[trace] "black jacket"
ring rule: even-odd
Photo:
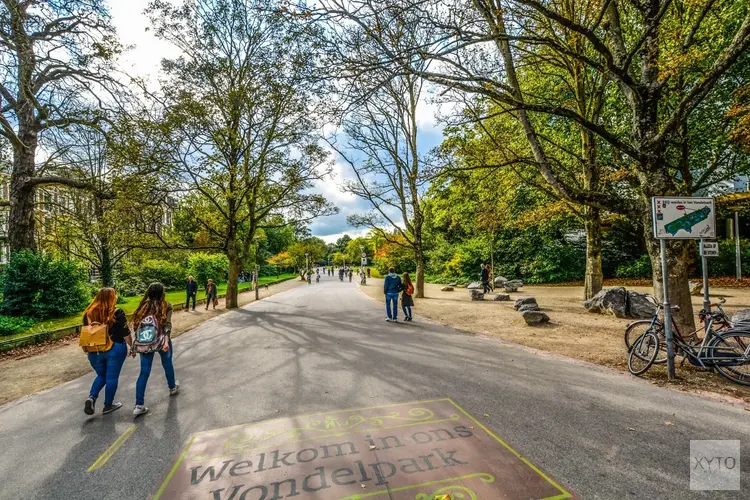
[[[186,282],[186,292],[191,295],[193,294],[197,294],[198,290],[198,284],[194,279],[191,283],[188,279]]]
[[[481,281],[485,282],[488,281],[489,281],[489,271],[487,268],[483,268],[481,271]]]

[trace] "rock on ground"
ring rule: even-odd
[[[525,298],[521,298],[516,300],[514,304],[514,309],[519,310],[519,309],[522,305],[531,304],[535,304],[536,306],[537,302],[534,297],[527,297]]]
[[[467,284],[467,289],[471,289],[470,290],[474,289],[478,289],[482,288],[482,284],[478,282],[473,282],[468,285]]]
[[[522,315],[527,324],[532,326],[539,325],[544,323],[548,323],[550,320],[549,316],[545,313],[541,311],[532,311],[528,310],[524,311]]]
[[[446,286],[441,288],[441,291],[447,292],[448,291],[454,291],[454,290],[453,286]]]
[[[495,301],[509,301],[510,299],[510,295],[502,293],[498,294],[492,299]]]
[[[532,311],[538,311],[539,309],[538,304],[534,303],[532,304],[522,304],[518,309],[519,312]]]
[[[690,295],[695,296],[700,296],[702,293],[703,288],[703,284],[700,282],[689,282],[689,285]]]
[[[592,298],[584,302],[584,307],[590,312],[611,314],[619,318],[627,318],[627,293],[625,287],[613,287],[603,289]]]
[[[505,277],[499,276],[495,278],[494,281],[495,286],[500,287],[502,287],[505,283],[509,281]]]
[[[742,323],[750,323],[750,309],[743,309],[738,311],[733,315],[731,320],[733,324]]]
[[[509,282],[502,286],[505,293],[514,293],[518,291],[518,287],[517,287],[510,282]]]
[[[643,294],[630,290],[627,293],[627,307],[626,314],[630,317],[638,319],[650,319],[656,312],[658,307],[655,298],[649,294]]]
[[[470,289],[469,292],[470,292],[470,296],[472,301],[479,301],[484,300],[484,293],[477,289]]]
[[[511,280],[507,283],[511,284],[517,288],[521,288],[524,286],[522,281],[520,280]]]

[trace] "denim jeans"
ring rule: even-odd
[[[156,353],[140,354],[141,366],[140,372],[136,386],[136,405],[144,405],[145,393],[153,362]],[[169,344],[169,350],[166,352],[162,350],[158,351],[165,374],[168,386],[171,389],[175,387],[175,377],[173,363],[172,359],[173,355],[173,349],[170,337]]]
[[[412,316],[411,307],[412,306],[406,306],[402,305],[402,309],[406,317],[409,318]]]
[[[192,308],[195,309],[196,303],[196,299],[197,293],[193,294],[189,293],[187,293],[186,298],[186,304],[185,308],[186,310],[190,309],[190,302],[192,298],[192,304],[193,302]]]
[[[397,318],[398,305],[398,301],[399,293],[386,293],[386,310],[388,318],[393,319]]]
[[[116,342],[109,351],[98,353],[88,353],[89,362],[96,373],[96,377],[93,382],[90,391],[90,397],[96,399],[103,388],[105,388],[105,406],[112,405],[118,386],[120,372],[127,355],[127,347],[125,342]]]

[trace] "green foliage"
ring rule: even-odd
[[[209,279],[213,279],[214,283],[221,283],[226,282],[229,265],[229,261],[225,254],[210,254],[199,252],[190,255],[188,259],[189,274],[192,275],[200,287],[204,287]]]
[[[129,263],[124,266],[119,278],[117,288],[120,288],[125,295],[131,295],[130,292],[138,290],[135,294],[141,293],[150,283],[159,282],[163,284],[167,289],[176,289],[182,287],[189,274],[189,270],[185,266],[180,264],[158,259],[149,259],[139,263]]]
[[[709,258],[709,277],[734,277],[736,274],[736,242],[732,239],[719,240],[719,256],[714,258]],[[750,273],[750,240],[741,237],[740,242],[741,268],[743,276],[748,276]]]
[[[22,316],[17,317],[11,316],[0,315],[0,336],[12,335],[24,332],[36,324],[38,321],[33,318]]]
[[[618,266],[616,272],[616,276],[620,278],[651,278],[652,274],[652,270],[651,261],[648,255],[642,255],[636,259]]]
[[[79,263],[28,251],[20,251],[13,254],[9,263],[3,271],[3,300],[0,304],[0,313],[12,316],[29,316],[39,318],[51,318],[73,314],[84,308],[90,298],[87,288],[87,273]]]

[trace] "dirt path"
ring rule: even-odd
[[[495,302],[491,299],[481,302],[471,302],[467,289],[457,288],[452,292],[441,292],[442,285],[427,284],[425,299],[415,299],[414,314],[473,334],[497,338],[537,349],[554,353],[627,371],[627,353],[623,339],[624,330],[631,320],[589,313],[582,307],[583,287],[570,286],[562,287],[528,286],[511,295],[512,302]],[[698,392],[714,393],[726,398],[738,398],[750,403],[750,387],[740,386],[725,380],[719,375],[695,369],[687,363],[680,367],[678,358],[677,373],[679,380],[671,386]],[[548,313],[552,323],[543,327],[529,327],[512,307],[514,299],[535,296],[541,309]],[[726,297],[726,310],[731,316],[736,310],[750,308],[750,288],[711,288],[711,298]],[[362,290],[368,295],[383,303],[382,280],[370,279]],[[666,366],[654,365],[646,375],[653,383],[666,384]],[[702,297],[692,297],[696,312],[702,307]],[[631,287],[640,292],[653,292],[649,287]]]
[[[54,387],[60,384],[84,375],[92,370],[75,339],[69,339],[49,344],[35,351],[33,355],[25,354],[0,360],[0,405],[37,392]],[[205,310],[205,305],[199,304],[195,311],[176,311],[173,316],[173,330],[175,338],[203,322],[226,312],[223,299],[216,309]],[[260,299],[297,287],[305,282],[293,279],[266,288],[260,287]],[[239,305],[243,306],[256,300],[254,292],[239,293]]]

